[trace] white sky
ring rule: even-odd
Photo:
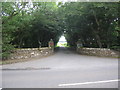
[[[63,36],[61,36],[59,40],[60,41],[66,41],[65,37]]]

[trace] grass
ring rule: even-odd
[[[60,45],[58,44],[54,47],[69,47],[71,46],[67,45],[67,43],[65,43]]]
[[[2,65],[2,61],[0,61],[0,65]]]

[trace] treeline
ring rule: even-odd
[[[52,38],[56,45],[61,35],[64,33],[69,45],[72,46],[76,46],[77,39],[81,39],[82,42],[84,47],[90,47],[111,48],[119,48],[120,38],[119,36],[120,32],[120,27],[119,18],[120,14],[119,13],[120,7],[119,3],[92,3],[72,2],[64,3],[58,2],[60,3],[52,2],[36,2],[32,3],[24,2],[1,2],[2,4],[2,13],[1,11],[2,19],[2,47],[2,52],[3,58],[5,58],[10,54],[12,49],[15,48],[35,48],[39,47],[40,43],[42,47],[48,46],[48,41]]]
[[[62,12],[65,16],[66,35],[66,37],[70,45],[74,46],[78,39],[81,39],[82,42],[84,47],[91,47],[108,48],[119,48],[120,38],[120,25],[119,21],[120,13],[120,3],[109,3],[111,2],[102,3],[98,2],[94,3],[93,2],[89,3],[82,3],[80,2],[76,3],[72,2],[74,3],[66,3],[60,8]]]
[[[3,57],[4,57],[8,56],[13,48],[38,48],[39,46],[40,45],[46,47],[44,46],[48,46],[48,41],[50,41],[50,39],[53,39],[54,42],[57,43],[61,34],[62,33],[58,22],[59,22],[57,15],[58,16],[57,10],[57,6],[55,2],[48,3],[42,2],[31,3],[25,2],[19,3],[21,2],[2,2],[2,25],[3,47],[2,46]]]

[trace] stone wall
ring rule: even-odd
[[[117,51],[112,50],[103,48],[77,48],[77,52],[84,55],[88,55],[97,56],[110,57],[119,57],[119,55],[120,53]]]
[[[23,59],[30,58],[38,56],[42,56],[40,57],[46,56],[52,54],[53,54],[54,50],[47,47],[43,48],[31,48],[19,49],[15,49],[9,58],[10,59]]]

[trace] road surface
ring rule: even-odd
[[[3,77],[2,87],[5,88],[118,88],[118,59],[116,58],[108,58],[92,56],[80,55],[67,49],[68,48],[60,48],[54,55],[44,58],[31,61],[18,63],[6,65],[3,65],[3,69],[2,73]]]

